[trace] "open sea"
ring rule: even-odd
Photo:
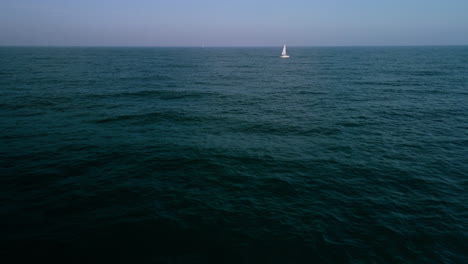
[[[281,48],[102,48],[0,47],[0,257],[12,263],[24,262],[99,263],[468,263],[468,46],[447,47],[288,47],[289,59],[279,59]]]

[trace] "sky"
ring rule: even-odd
[[[0,45],[105,46],[273,46],[285,44],[299,46],[344,46],[405,45],[468,45],[468,0],[256,0],[53,0],[0,0]]]

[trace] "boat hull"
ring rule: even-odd
[[[281,55],[280,58],[289,58],[291,56],[287,55]]]

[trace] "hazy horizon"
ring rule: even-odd
[[[439,1],[435,0],[390,1],[352,0],[315,1],[295,0],[286,2],[275,0],[270,1],[262,0],[252,2],[241,0],[234,3],[210,0],[190,1],[147,0],[131,1],[117,0],[113,1],[107,0],[96,2],[90,0],[74,1],[45,0],[41,1],[25,0],[4,0],[0,4],[0,46],[84,46],[115,47],[196,47],[205,45],[207,47],[275,47],[280,45],[322,47],[327,46],[453,46],[468,45],[468,16],[464,15],[468,7],[468,2],[460,0]]]
[[[211,46],[207,45],[203,46],[188,45],[184,46],[180,45],[180,46],[173,45],[173,46],[142,45],[75,45],[24,45],[20,44],[14,45],[4,45],[0,44],[0,47],[6,47],[4,48],[13,47],[23,47],[27,48],[28,47],[35,48],[33,47],[42,48],[52,47],[61,48],[282,48],[283,44],[279,45],[260,45],[256,46],[250,45],[244,45],[228,46],[230,45]],[[399,47],[461,47],[468,46],[468,44],[443,44],[439,45],[435,44],[429,45],[420,44],[410,45],[289,45],[287,43],[287,47],[298,48],[351,48],[355,47],[358,48],[362,47],[363,48],[367,47],[372,48]]]

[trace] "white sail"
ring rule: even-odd
[[[280,57],[283,58],[289,58],[289,57],[286,52],[286,45],[284,45],[283,48],[282,52]]]

